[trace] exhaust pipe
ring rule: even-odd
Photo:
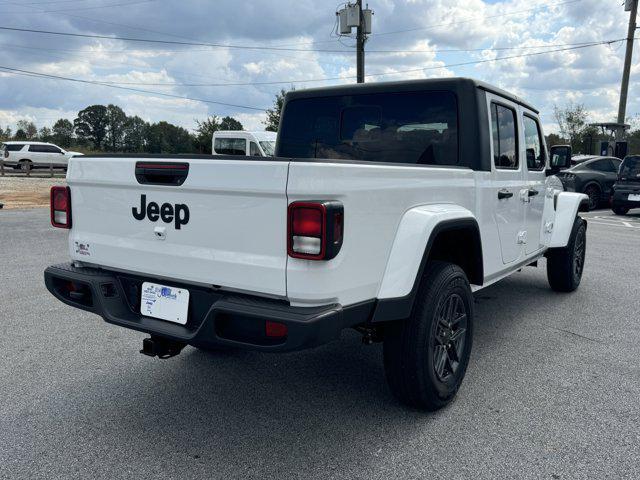
[[[140,353],[152,357],[157,357],[161,359],[167,359],[178,355],[186,345],[185,343],[175,341],[152,335],[150,338],[145,338],[143,341],[143,347]]]

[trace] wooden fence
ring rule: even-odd
[[[55,166],[52,164],[45,166],[38,165],[36,169],[30,162],[25,162],[24,166],[19,169],[16,169],[12,166],[5,165],[4,159],[0,158],[0,177],[9,176],[24,176],[29,177],[33,176],[42,177],[66,176],[66,170],[62,167]]]

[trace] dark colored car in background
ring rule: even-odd
[[[578,192],[586,194],[589,198],[589,210],[595,209],[603,202],[608,202],[611,198],[613,185],[618,179],[618,170],[622,160],[615,157],[607,157],[595,156],[591,159],[581,161],[574,166],[559,173],[557,175],[561,180],[566,191]]]
[[[640,155],[626,156],[620,168],[617,181],[613,187],[612,208],[615,214],[622,215],[626,214],[631,208],[640,208]]]

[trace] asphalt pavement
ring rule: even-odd
[[[46,292],[41,275],[46,266],[67,260],[66,231],[50,228],[47,209],[0,211],[0,478],[20,479],[59,478],[226,478],[396,478],[455,479],[534,478],[539,479],[640,478],[640,210],[627,217],[614,217],[608,209],[584,215],[589,219],[587,264],[580,289],[572,294],[556,294],[548,288],[544,261],[476,293],[476,322],[473,352],[466,378],[455,402],[440,412],[430,414],[404,408],[393,399],[384,382],[380,345],[363,346],[356,332],[345,332],[340,340],[310,351],[287,354],[244,352],[205,353],[189,347],[170,360],[151,359],[138,353],[145,335],[106,324],[98,317],[63,305]]]

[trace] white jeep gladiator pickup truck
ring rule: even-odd
[[[577,214],[589,205],[586,195],[564,192],[553,170],[568,166],[563,151],[548,155],[537,110],[519,98],[484,83],[466,79],[437,79],[344,86],[290,92],[285,99],[275,157],[107,155],[76,157],[69,164],[66,186],[51,189],[52,225],[69,229],[71,263],[48,267],[44,273],[47,289],[63,303],[101,315],[107,322],[150,334],[143,342],[142,354],[164,358],[178,354],[186,344],[206,350],[222,346],[278,352],[314,347],[336,339],[346,327],[362,332],[364,343],[382,341],[385,372],[391,391],[404,403],[431,411],[451,402],[462,381],[470,358],[474,316],[473,293],[545,257],[549,282],[554,291],[571,292],[579,286],[585,258],[586,224]]]

